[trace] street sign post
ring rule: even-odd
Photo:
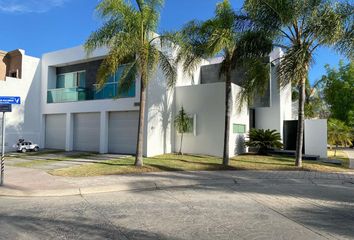
[[[3,185],[4,183],[4,171],[5,151],[5,113],[7,112],[11,112],[12,110],[12,105],[10,104],[17,104],[15,105],[21,104],[21,98],[19,97],[4,96],[0,96],[0,112],[2,112],[2,131],[1,144],[1,148],[0,173],[0,185]]]

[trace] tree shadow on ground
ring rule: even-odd
[[[143,239],[149,240],[164,239],[179,240],[179,239],[164,235],[160,233],[156,233],[144,230],[132,229],[114,225],[108,222],[99,222],[97,218],[90,218],[76,217],[69,220],[62,220],[45,217],[38,217],[22,215],[12,215],[1,214],[0,219],[1,239],[50,239],[59,239],[63,238],[68,239],[117,239],[121,240],[130,239],[128,240]]]

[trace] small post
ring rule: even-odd
[[[5,112],[3,112],[2,123],[2,137],[1,144],[2,148],[1,155],[1,176],[0,185],[2,186],[4,183],[4,168],[5,152]]]

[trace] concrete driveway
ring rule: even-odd
[[[30,198],[0,197],[0,239],[152,239],[171,239],[175,240],[190,239],[266,239],[354,239],[354,181],[352,176],[329,175],[301,172],[228,172],[172,173],[126,176],[136,183],[152,179],[163,184],[153,190],[141,190],[96,194],[82,194],[74,196]],[[178,180],[181,185],[173,184],[167,184]],[[187,184],[192,180],[198,184]]]

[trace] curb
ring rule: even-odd
[[[339,187],[354,186],[354,178],[348,179],[319,179],[321,178],[313,179],[306,178],[300,179],[295,178],[281,179],[276,178],[260,179],[227,178],[219,178],[217,179],[196,179],[190,180],[168,181],[169,180],[155,182],[155,181],[142,182],[138,183],[124,183],[113,185],[89,187],[81,187],[62,189],[40,190],[20,190],[4,187],[0,187],[0,197],[53,197],[76,196],[94,194],[130,191],[155,190],[161,190],[169,188],[200,186],[235,185],[262,185],[259,183],[264,183],[268,180],[268,184],[310,184],[320,185],[325,184],[335,184]]]
[[[204,180],[190,181],[184,181],[176,182],[162,181],[158,183],[154,182],[141,183],[137,184],[125,184],[102,186],[90,187],[74,188],[64,189],[42,190],[16,190],[4,187],[0,187],[0,197],[57,197],[70,196],[83,195],[105,193],[117,192],[128,191],[151,190],[159,190],[167,188],[179,187],[183,187],[203,185],[217,185],[221,184],[225,185],[227,184],[231,185],[237,183],[235,179],[227,178],[229,179],[223,179]]]

